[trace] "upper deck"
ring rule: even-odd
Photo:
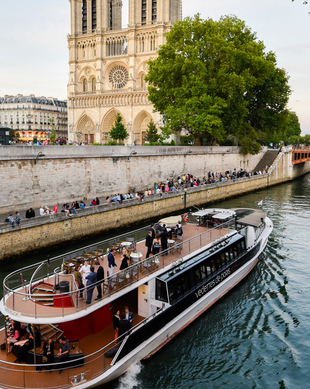
[[[138,230],[124,236],[120,236],[111,241],[105,241],[65,255],[51,259],[35,265],[24,268],[10,274],[4,281],[4,297],[1,302],[0,307],[2,313],[16,320],[31,323],[59,323],[85,316],[124,294],[128,292],[129,288],[136,288],[163,271],[171,267],[191,253],[211,243],[226,234],[228,230],[225,225],[212,228],[187,223],[183,228],[183,240],[178,242],[175,238],[168,241],[168,249],[155,256],[151,255],[148,259],[145,259],[147,250],[144,238],[149,228]],[[91,261],[99,261],[103,267],[106,276],[108,271],[107,250],[112,246],[122,248],[122,243],[128,241],[133,240],[133,246],[132,250],[136,253],[141,253],[141,258],[137,263],[133,263],[127,269],[116,272],[113,276],[107,277],[103,280],[103,292],[101,300],[94,300],[97,296],[97,288],[94,289],[93,298],[91,304],[86,304],[86,299],[79,298],[79,293],[73,274],[68,274],[60,269],[64,267],[70,270],[70,263],[80,262],[87,258]],[[63,281],[67,281],[69,285],[69,292],[60,292],[53,287]],[[115,255],[116,265],[118,270],[121,262],[122,249],[118,249]],[[44,290],[50,286],[50,291]],[[85,298],[86,290],[83,291]]]

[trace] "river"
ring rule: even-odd
[[[310,270],[307,246],[310,234],[310,204],[309,200],[310,186],[310,174],[295,181],[215,204],[219,207],[257,207],[258,202],[263,199],[263,208],[274,223],[274,228],[263,256],[257,266],[245,280],[149,360],[131,367],[129,373],[113,383],[103,386],[104,389],[196,389],[215,388],[243,389],[258,388],[283,389],[310,388],[309,358],[310,354]],[[0,279],[19,264],[15,263],[0,269]]]

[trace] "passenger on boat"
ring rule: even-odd
[[[128,268],[128,261],[129,259],[125,253],[123,253],[122,257],[122,261],[120,266],[120,270],[124,270],[124,269]]]
[[[12,350],[13,345],[17,342],[20,337],[20,323],[16,321],[12,320],[11,323],[11,328],[7,338],[7,346],[8,352],[11,352]]]
[[[52,362],[53,364],[54,362],[54,341],[50,338],[44,342],[43,351],[43,363],[48,364],[48,371],[49,369],[50,373],[53,368]],[[45,356],[46,360],[44,358]]]
[[[161,245],[160,236],[159,231],[156,231],[156,235],[153,243],[153,254],[155,255],[159,253]]]
[[[90,273],[86,276],[87,284],[87,297],[86,304],[90,304],[91,302],[92,297],[94,288],[95,287],[94,285],[97,281],[97,274],[95,271],[95,270],[94,266],[91,266],[90,269]]]
[[[101,266],[99,261],[97,261],[95,262],[95,266],[97,277],[97,281],[102,281],[104,278],[104,270],[102,266]],[[98,294],[97,298],[94,300],[98,300],[102,298],[102,283],[99,283],[97,286]]]
[[[115,311],[115,313],[113,317],[113,325],[115,332],[114,340],[115,339],[117,339],[119,335],[118,336],[119,332],[119,328],[120,316],[120,310],[116,310],[118,311]]]
[[[157,231],[161,232],[163,228],[162,223],[160,220],[156,226],[156,231]]]
[[[83,281],[84,286],[86,286],[87,280],[86,282],[86,277],[90,272],[90,264],[89,266],[88,261],[89,260],[85,259],[84,264],[81,268],[80,270],[82,275]]]
[[[125,308],[125,313],[123,315],[123,320],[127,320],[130,324],[130,328],[132,327],[134,319],[135,321],[136,319],[135,315],[131,312],[130,313],[129,309],[127,305]]]
[[[155,236],[155,228],[153,227],[155,227],[153,223],[150,228],[150,230],[152,233],[152,237],[154,240]]]
[[[166,227],[164,227],[162,233],[160,234],[162,250],[163,251],[167,249],[168,241],[167,243],[168,237],[168,233]]]
[[[117,266],[115,262],[114,251],[114,249],[112,248],[109,253],[108,256],[108,262],[109,272],[109,276],[113,275],[115,271],[115,267]]]
[[[61,362],[67,361],[69,359],[70,351],[70,346],[69,341],[67,341],[65,336],[62,336],[59,340],[59,344],[58,363]],[[63,370],[62,368],[59,372],[59,374],[62,374]],[[60,366],[61,368],[61,365]]]
[[[84,287],[82,280],[82,276],[80,272],[81,267],[76,265],[74,274],[75,280],[78,284],[78,286],[80,290],[80,297],[83,297],[83,292],[82,290]]]
[[[146,236],[145,246],[147,247],[147,251],[146,258],[148,258],[152,251],[153,240],[152,231],[150,230]]]

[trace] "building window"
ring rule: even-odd
[[[146,24],[146,0],[142,0],[141,15],[141,24],[144,25]]]
[[[96,80],[94,77],[92,80],[92,90],[93,92],[96,91]]]
[[[82,32],[85,33],[87,32],[87,0],[83,0],[82,13]]]
[[[92,31],[94,32],[96,30],[97,26],[97,19],[96,4],[96,0],[92,0]]]
[[[83,79],[83,92],[87,92],[87,80],[85,79]]]
[[[152,23],[155,24],[157,20],[157,0],[152,0]]]

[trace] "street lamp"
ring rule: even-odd
[[[38,160],[39,160],[40,157],[44,157],[46,155],[41,152],[39,152],[34,160],[34,164],[36,165]]]

